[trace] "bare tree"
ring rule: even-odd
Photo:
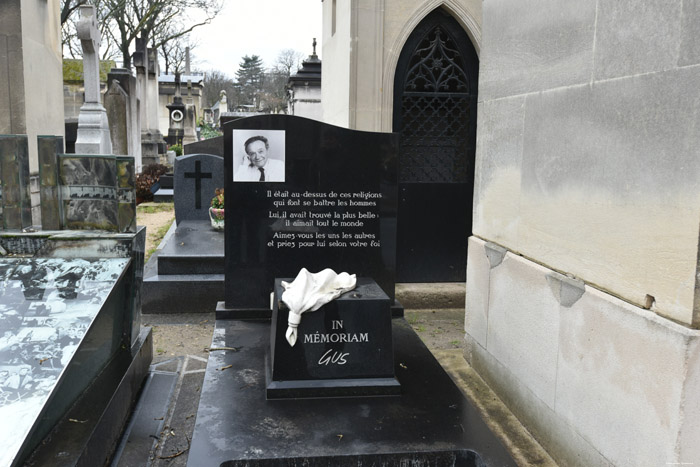
[[[61,27],[65,24],[76,9],[77,10],[81,5],[88,3],[88,0],[61,0],[60,9],[61,13],[60,14]]]
[[[123,65],[126,69],[131,67],[131,57],[130,48],[137,37],[147,38],[151,47],[159,48],[165,43],[185,36],[198,27],[209,23],[219,12],[223,5],[223,0],[96,0],[92,2],[98,10],[98,22],[105,27],[103,38],[108,37],[112,39],[123,60]],[[66,12],[66,20],[62,24],[67,24],[71,15],[80,4],[86,3],[86,0],[61,0],[61,13]],[[183,22],[180,18],[187,17],[186,11],[197,11],[202,19],[198,21]]]
[[[305,56],[302,52],[291,49],[283,49],[278,55],[274,65],[274,70],[287,76],[287,79],[294,72],[298,70]]]
[[[81,5],[88,4],[88,0],[61,0],[62,43],[64,49],[64,53],[73,58],[78,58],[82,57],[82,48],[76,32],[76,25],[80,18],[75,12]],[[111,29],[111,12],[106,6],[104,0],[90,0],[89,4],[94,4],[97,18],[97,24],[101,34],[100,55],[101,60],[112,60],[117,58],[119,54],[118,50],[115,46],[115,39]]]
[[[164,72],[167,74],[171,72],[176,73],[184,73],[185,71],[187,58],[187,49],[189,48],[191,62],[195,58],[193,52],[197,47],[198,43],[190,42],[188,38],[180,38],[162,43],[159,49],[159,53],[163,59],[164,67]]]
[[[232,105],[237,105],[238,99],[234,80],[230,78],[222,72],[217,70],[207,71],[205,75],[203,93],[202,97],[204,106],[209,107],[213,106],[219,99],[221,89],[227,92],[227,98]]]

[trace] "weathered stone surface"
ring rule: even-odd
[[[643,5],[635,1],[602,0],[597,2],[594,79],[600,80],[660,71],[673,68],[676,64],[680,38],[681,1],[658,0],[644,1]]]
[[[592,1],[569,3],[555,0],[539,1],[499,1],[484,2],[484,18],[479,87],[480,100],[488,100],[565,86],[587,83],[591,79],[594,34],[596,15],[596,4]]]

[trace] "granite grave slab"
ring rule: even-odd
[[[188,466],[214,465],[231,467],[284,465],[333,466],[413,465],[498,466],[515,466],[515,462],[480,417],[478,410],[465,398],[403,317],[392,321],[395,363],[394,370],[402,388],[401,396],[380,397],[266,400],[265,393],[264,359],[269,346],[269,323],[261,320],[217,320],[211,348],[228,349],[210,353],[188,460]]]
[[[112,292],[124,282],[129,258],[95,259],[91,260],[51,258],[3,258],[0,262],[0,389],[0,418],[13,422],[0,424],[0,436],[3,440],[3,449],[0,453],[0,465],[10,465],[26,457],[38,444],[103,368],[120,347],[124,336],[131,331],[124,329],[125,295]]]

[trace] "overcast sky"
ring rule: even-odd
[[[218,70],[233,78],[243,55],[259,55],[263,60],[266,68],[272,66],[281,50],[289,48],[302,52],[306,56],[312,53],[312,43],[314,36],[318,41],[317,54],[321,57],[321,20],[322,4],[321,0],[224,0],[224,8],[214,20],[208,25],[201,26],[193,31],[192,39],[198,44],[193,52],[194,58],[193,68],[204,70]]]

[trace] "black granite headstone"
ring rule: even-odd
[[[41,214],[42,230],[60,230],[62,220],[59,188],[58,165],[58,154],[63,153],[63,138],[59,136],[38,136],[37,141],[38,145],[40,184]]]
[[[358,278],[356,288],[312,312],[303,313],[295,345],[291,347],[285,336],[288,320],[289,310],[281,300],[283,291],[280,278],[275,281],[275,299],[272,318],[270,363],[268,369],[267,398],[327,397],[400,394],[400,386],[394,375],[394,365],[392,344],[390,299],[370,278]]]
[[[2,228],[10,230],[19,230],[30,226],[32,222],[29,177],[28,139],[26,135],[0,135],[0,205],[2,209]]]
[[[188,220],[209,220],[208,210],[211,200],[215,195],[215,189],[224,187],[224,172],[223,161],[221,157],[208,154],[195,154],[176,158],[174,170],[174,199],[175,215],[177,223]]]
[[[281,115],[264,115],[229,122],[224,125],[224,138],[226,177],[226,288],[225,307],[228,313],[220,313],[221,317],[261,317],[270,314],[270,298],[275,277],[295,277],[303,266],[313,273],[327,268],[373,278],[394,303],[397,187],[396,159],[398,140],[397,134],[363,132],[345,129],[298,117]],[[249,137],[258,135],[269,136],[268,163],[264,167],[271,175],[278,169],[269,163],[284,154],[284,182],[275,182],[266,177],[266,181],[234,181],[235,170],[246,170],[247,162],[244,144]]]
[[[185,144],[183,148],[184,155],[201,154],[209,154],[223,157],[223,136],[215,136],[217,137],[210,138],[200,141],[193,142],[188,144]]]

